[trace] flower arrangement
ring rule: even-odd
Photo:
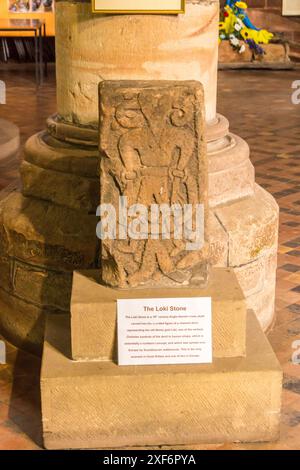
[[[226,0],[226,4],[221,12],[219,27],[219,41],[225,40],[229,40],[234,50],[241,54],[246,51],[246,45],[257,55],[263,55],[266,53],[260,44],[268,44],[274,36],[272,33],[264,29],[259,29],[254,26],[249,17],[247,12],[248,6],[244,1]]]

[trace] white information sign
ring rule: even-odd
[[[117,300],[118,326],[118,362],[120,366],[131,365],[180,364],[199,364],[212,362],[212,315],[211,298],[205,297],[192,297],[194,298],[135,299]]]

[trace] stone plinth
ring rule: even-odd
[[[75,362],[70,359],[70,326],[68,316],[53,316],[48,318],[41,376],[41,389],[44,441],[45,447],[49,449],[84,448],[107,448],[131,446],[192,445],[203,443],[219,443],[239,441],[253,442],[274,440],[278,438],[280,413],[282,373],[276,358],[260,328],[254,314],[249,312],[247,327],[247,358],[215,359],[212,365],[194,365],[119,367],[112,361],[94,362]]]
[[[99,284],[100,276],[98,271],[91,270],[74,273],[71,306],[72,356],[73,360],[116,360],[116,322],[117,314],[116,305],[117,299],[144,298],[212,297],[213,339],[213,357],[231,357],[244,356],[246,351],[246,303],[242,291],[232,270],[223,268],[214,268],[211,273],[209,284],[203,289],[187,287],[183,288],[145,288],[120,290],[106,287]]]

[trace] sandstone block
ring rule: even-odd
[[[249,162],[250,150],[246,141],[240,137],[234,134],[228,132],[222,136],[216,141],[210,142],[208,146],[209,151],[208,154],[208,162],[209,173],[215,173],[224,172],[229,169],[232,169],[248,162]]]
[[[261,291],[267,287],[271,283],[275,285],[276,278],[277,256],[277,252],[273,253],[266,253],[262,256],[255,260],[250,263],[234,268],[234,271],[237,277],[239,283],[246,297],[251,296]],[[250,309],[254,310],[253,305]]]
[[[79,145],[72,145],[69,143],[63,142],[54,138],[45,131],[43,131],[34,135],[27,140],[24,149],[24,160],[32,164],[42,168],[71,174],[84,177],[96,177],[99,172],[99,151],[96,147],[97,141],[94,142],[94,149],[86,144],[85,148]],[[76,134],[77,127],[69,125],[68,127]],[[84,132],[89,136],[89,129],[85,129],[79,128],[79,131]],[[62,138],[61,133],[57,137]],[[52,127],[55,125],[52,122]],[[96,135],[98,133],[94,131]]]
[[[75,362],[70,360],[69,320],[63,316],[48,318],[41,375],[42,418],[45,447],[49,449],[84,448],[109,448],[130,446],[193,445],[204,443],[220,443],[238,441],[254,442],[276,440],[279,435],[282,375],[278,361],[251,311],[248,316],[247,329],[247,358],[215,359],[211,365],[192,365],[121,367],[110,361],[96,362]]]
[[[190,81],[183,82],[169,81],[108,81],[101,84],[99,90],[100,114],[100,149],[104,154],[101,160],[101,205],[108,204],[116,210],[118,215],[117,234],[115,239],[105,238],[102,242],[102,278],[105,283],[114,287],[134,287],[140,285],[159,286],[174,286],[192,284],[203,270],[203,284],[206,278],[208,251],[208,192],[207,159],[205,146],[204,101],[203,89],[201,83]],[[123,240],[119,233],[122,228],[129,223],[127,216],[125,223],[120,220],[120,196],[124,197],[129,208],[137,203],[147,209],[146,224],[140,230],[142,236],[145,232],[144,238],[125,234]],[[185,247],[192,242],[183,227],[183,209],[188,204],[192,205],[193,213],[190,217],[194,224],[197,207],[201,204],[204,208],[200,223],[204,224],[204,235],[195,251],[190,251]],[[181,222],[173,216],[169,218],[169,237],[159,216],[155,233],[149,229],[150,214],[154,204],[160,207],[164,205],[169,208],[175,205],[181,210]],[[178,227],[182,231],[179,237],[174,233]]]
[[[227,202],[252,195],[254,187],[254,168],[250,161],[246,161],[246,162],[233,168],[229,168],[220,172],[210,173],[209,176],[209,184],[210,206],[213,207],[219,204],[223,204]]]
[[[96,213],[96,209],[99,203],[99,180],[96,178],[89,178],[63,172],[46,169],[24,161],[21,166],[21,174],[23,186],[23,191],[24,196],[31,196],[71,208],[84,211],[87,213]]]
[[[18,298],[4,290],[0,286],[0,330],[2,335],[16,346],[29,351],[35,354],[41,354],[42,350],[42,339],[44,338],[45,316],[47,313],[51,314],[55,313],[55,311],[42,307],[37,306],[31,303]]]
[[[219,48],[219,62],[222,64],[246,63],[250,64],[252,62],[256,63],[261,62],[262,64],[266,63],[270,64],[275,63],[289,63],[288,48],[286,44],[275,43],[265,44],[261,45],[266,53],[262,56],[255,56],[247,45],[244,53],[240,54],[233,49],[229,41],[225,40],[220,43]]]
[[[236,267],[247,263],[276,250],[278,239],[278,217],[279,211],[277,203],[272,196],[260,187],[255,184],[255,191],[253,197],[245,198],[215,209],[215,213],[224,228],[228,234],[229,242],[229,255],[228,260],[229,266]]]
[[[272,324],[273,320],[275,299],[275,295],[276,285],[274,281],[269,283],[265,283],[263,289],[255,294],[247,297],[246,302],[248,308],[253,308],[257,312],[258,312],[257,316],[262,328],[266,331]]]
[[[15,296],[25,302],[31,303],[41,308],[57,310],[64,312],[68,312],[70,308],[70,302],[72,283],[72,272],[64,272],[54,271],[37,266],[28,264],[14,258],[4,257],[0,256],[0,287],[8,294]]]
[[[209,210],[209,222],[210,244],[210,252],[209,259],[212,266],[219,267],[227,267],[228,259],[228,235],[220,223],[212,210]]]
[[[212,297],[213,313],[213,353],[215,357],[230,357],[241,356],[245,355],[246,313],[245,300],[239,285],[234,274],[231,270],[222,268],[213,268],[208,286],[204,289],[190,288],[171,289],[167,288],[141,288],[134,290],[118,290],[105,287],[99,284],[100,277],[97,271],[74,272],[71,305],[72,354],[73,360],[99,359],[104,360],[113,360],[116,356],[116,320],[117,316],[116,299],[145,298]]]
[[[263,45],[263,47],[266,53],[262,58],[257,58],[258,61],[270,63],[289,63],[290,61],[288,54],[288,45],[284,44],[280,44],[270,43],[271,44]]]
[[[208,143],[208,159],[209,181],[209,203],[210,207],[214,207],[218,205],[227,203],[240,198],[253,195],[255,179],[254,168],[249,158],[249,147],[245,141],[231,132],[226,135],[222,136],[219,140]]]
[[[48,202],[32,198],[23,197],[20,193],[14,192],[0,202],[0,217],[2,228],[0,232],[0,249],[4,245],[6,255],[34,265],[47,266],[60,271],[71,271],[77,268],[95,266],[96,258],[98,242],[95,231],[97,222],[96,216],[86,214],[67,208],[61,209],[61,207]]]
[[[219,62],[222,63],[237,63],[244,62],[248,63],[252,61],[252,52],[249,47],[246,46],[246,49],[244,53],[240,54],[238,52],[234,51],[229,41],[225,40],[220,43],[219,48]]]
[[[11,280],[11,268],[10,261],[8,257],[2,256],[0,254],[0,287],[6,286],[6,289],[10,290],[12,289]]]
[[[48,309],[59,310],[69,312],[72,282],[72,273],[68,272],[60,272],[48,270],[24,263],[20,261],[12,261],[11,272],[13,280],[13,294],[27,302],[31,302],[38,306]]]

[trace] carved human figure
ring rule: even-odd
[[[204,158],[203,146],[198,144],[203,132],[203,123],[199,118],[200,110],[196,105],[195,95],[199,92],[199,84],[191,90],[186,86],[177,86],[163,84],[147,86],[143,81],[143,87],[120,86],[117,94],[110,95],[108,85],[102,85],[101,93],[102,112],[100,116],[101,132],[100,149],[104,152],[101,168],[101,201],[117,203],[116,196],[125,196],[128,206],[141,204],[148,209],[148,224],[152,222],[151,210],[154,204],[174,208],[183,208],[185,204],[190,204],[194,207],[201,202],[205,202],[206,192],[206,164],[200,160]],[[193,276],[192,267],[201,261],[200,252],[192,254],[186,251],[186,237],[177,238],[174,233],[176,228],[175,213],[171,210],[171,224],[166,229],[160,222],[157,226],[157,232],[149,234],[147,239],[133,240],[106,240],[102,243],[104,256],[102,274],[103,280],[120,287],[133,286],[146,283],[173,283],[180,284],[189,282]],[[168,230],[170,237],[165,237]]]

